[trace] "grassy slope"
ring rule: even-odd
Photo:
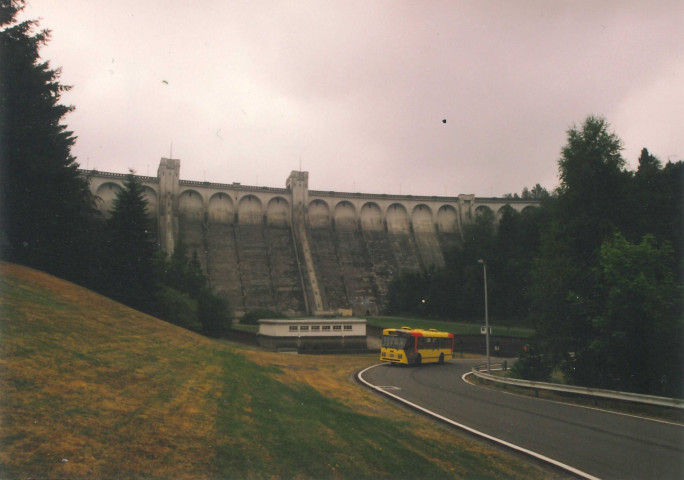
[[[197,335],[132,310],[82,288],[26,268],[0,262],[0,478],[504,478],[548,478],[545,473],[486,446],[467,440],[418,416],[395,407],[350,381],[352,372],[377,360],[369,356],[322,357],[281,355],[238,348]],[[430,438],[435,431],[442,439],[441,443]]]

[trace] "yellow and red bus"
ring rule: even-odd
[[[425,330],[403,327],[399,329],[391,328],[383,330],[380,360],[392,363],[403,364],[441,363],[453,359],[454,339],[453,333],[438,331],[434,329]]]

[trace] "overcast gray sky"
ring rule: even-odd
[[[405,1],[115,0],[28,0],[22,18],[41,18],[41,27],[53,30],[51,43],[41,51],[54,67],[62,67],[62,83],[74,86],[62,99],[77,108],[65,120],[79,138],[73,151],[83,168],[154,175],[161,156],[181,159],[181,179],[282,187],[291,170],[308,170],[310,189],[380,193],[498,196],[540,183],[550,190],[558,184],[557,161],[569,127],[580,123],[590,114],[603,115],[624,143],[627,164],[634,169],[643,146],[664,161],[684,159],[684,41],[684,0],[545,1]]]

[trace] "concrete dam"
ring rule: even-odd
[[[463,226],[486,209],[499,216],[507,204],[519,211],[536,206],[536,201],[496,198],[481,198],[470,195],[439,197],[313,191],[308,189],[308,172],[292,171],[284,189],[180,180],[180,160],[161,158],[157,177],[137,176],[144,188],[149,215],[153,219],[160,248],[171,254],[180,236],[190,252],[196,251],[212,287],[227,296],[237,316],[254,309],[265,309],[291,314],[325,315],[345,312],[363,316],[380,314],[386,309],[389,284],[393,278],[404,270],[423,271],[433,266],[444,266],[444,254],[460,242]],[[107,215],[118,193],[127,175],[93,171],[81,171],[89,179],[91,190],[99,200],[99,208]]]

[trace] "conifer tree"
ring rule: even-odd
[[[132,172],[126,178],[123,189],[118,192],[111,215],[107,222],[108,260],[107,276],[108,282],[106,290],[111,297],[128,305],[148,312],[152,309],[155,290],[155,276],[153,259],[155,251],[155,243],[152,234],[151,222],[147,214],[147,203],[144,197],[142,185]]]
[[[0,245],[4,259],[28,265],[74,280],[84,282],[88,276],[88,263],[94,254],[90,235],[95,227],[93,221],[95,210],[87,181],[79,176],[78,165],[69,150],[76,139],[63,123],[63,117],[74,108],[60,103],[62,93],[70,88],[59,83],[60,70],[51,68],[48,62],[40,58],[39,49],[49,41],[49,30],[38,30],[38,21],[17,22],[15,15],[24,8],[24,1],[0,0],[0,233]]]

